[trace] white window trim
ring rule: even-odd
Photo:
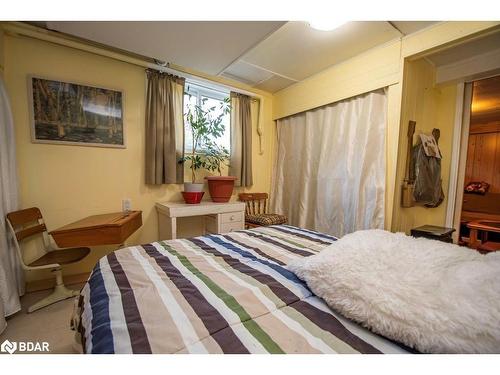
[[[229,93],[221,90],[210,89],[194,84],[190,83],[186,83],[186,93],[197,97],[197,101],[198,105],[201,104],[201,96],[208,97],[217,100],[223,100],[228,97],[229,97]]]

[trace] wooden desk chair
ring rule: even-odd
[[[267,207],[268,193],[241,193],[239,196],[239,200],[246,203],[245,212],[245,228],[250,228],[262,226],[285,224],[287,223],[287,217],[283,215],[271,213],[267,213]]]
[[[472,248],[476,249],[481,252],[487,252],[496,251],[500,250],[500,242],[490,241],[488,239],[488,232],[500,233],[500,221],[479,220],[468,223],[467,226],[470,230],[470,239],[469,244]]]
[[[13,238],[19,259],[23,269],[27,271],[49,269],[55,274],[56,280],[56,285],[53,292],[49,295],[28,308],[29,313],[59,301],[75,296],[79,295],[79,291],[71,290],[65,287],[62,277],[62,266],[78,262],[84,258],[89,254],[90,249],[86,247],[70,248],[58,249],[51,246],[46,226],[45,226],[41,212],[38,208],[35,207],[9,213],[6,215],[7,223]],[[30,263],[26,263],[20,246],[23,241],[36,235],[42,236],[43,246],[43,255]]]

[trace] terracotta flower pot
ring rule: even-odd
[[[233,176],[209,176],[204,178],[208,180],[209,193],[213,202],[227,202],[230,200],[233,190],[235,181],[237,178]]]

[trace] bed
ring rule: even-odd
[[[307,288],[306,284],[285,267],[291,260],[316,254],[337,239],[331,236],[286,225],[280,225],[233,232],[222,235],[213,235],[159,242],[120,249],[100,259],[82,290],[78,303],[74,322],[83,353],[406,353],[411,349],[373,333],[333,311]]]

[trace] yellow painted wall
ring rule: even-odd
[[[50,230],[89,215],[121,210],[121,199],[131,197],[133,209],[143,210],[143,226],[128,240],[128,244],[146,243],[157,240],[157,216],[153,205],[158,201],[181,200],[181,185],[148,186],[144,182],[144,117],[146,81],[143,68],[133,65],[79,50],[29,38],[6,35],[3,40],[5,49],[5,81],[10,96],[15,125],[21,207],[39,206]],[[41,144],[31,143],[28,100],[27,77],[31,74],[50,78],[124,90],[124,119],[127,149]],[[272,151],[274,139],[274,128],[272,120],[272,96],[257,92],[264,97],[263,123],[265,134],[263,155],[259,155],[255,120],[253,149],[254,181],[253,191],[269,191],[270,184]],[[108,252],[109,248],[95,248],[87,259],[76,265],[68,267],[66,274],[75,274],[90,270],[99,258]],[[180,220],[179,236],[199,234],[201,219]],[[30,280],[50,277],[47,273],[32,273],[26,277]]]
[[[456,99],[456,86],[452,85],[444,87],[435,87],[435,67],[423,58],[406,63],[405,68],[404,84],[400,134],[401,144],[400,144],[396,178],[399,183],[396,191],[393,216],[392,230],[407,232],[412,228],[426,224],[443,226],[446,218],[447,192],[448,192],[453,135]],[[408,208],[400,208],[400,185],[405,175],[405,165],[407,145],[407,132],[409,119],[417,122],[414,142],[416,142],[418,134],[423,133],[431,134],[433,128],[439,128],[441,132],[439,144],[442,155],[441,170],[443,191],[445,192],[445,199],[438,208],[427,208],[419,206]]]

